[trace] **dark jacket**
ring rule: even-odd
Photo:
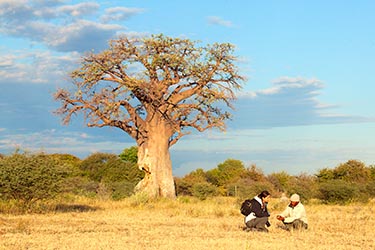
[[[258,217],[269,217],[270,215],[267,208],[267,204],[264,204],[262,207],[261,203],[262,203],[260,198],[256,197],[251,200],[252,208],[252,212],[254,212],[255,216]]]

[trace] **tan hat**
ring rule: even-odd
[[[298,194],[294,194],[290,197],[290,201],[297,202],[301,201],[300,200],[300,196]]]

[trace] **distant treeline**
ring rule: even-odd
[[[126,148],[120,155],[105,153],[94,153],[82,160],[75,156],[68,154],[30,154],[18,151],[9,155],[0,155],[0,201],[16,201],[27,207],[37,201],[49,200],[62,195],[75,195],[96,198],[118,200],[132,195],[135,186],[144,176],[137,166],[137,147]],[[293,176],[284,171],[266,175],[256,166],[245,167],[242,161],[234,159],[228,159],[215,168],[205,171],[197,166],[196,170],[184,176],[175,178],[177,196],[193,196],[202,199],[212,196],[233,196],[241,198],[251,197],[263,190],[269,190],[273,197],[280,197],[283,193],[288,196],[292,193],[299,193],[303,201],[307,202],[313,199],[318,199],[325,203],[346,203],[354,201],[365,202],[375,197],[375,165],[366,166],[363,162],[356,160],[349,160],[333,168],[323,168],[313,175],[303,174]]]
[[[188,174],[182,178],[176,178],[177,189],[178,195],[189,195],[196,196],[202,199],[211,196],[220,195],[241,197],[242,198],[254,196],[264,190],[270,191],[273,197],[281,197],[282,194],[289,195],[293,193],[299,193],[302,199],[306,202],[313,199],[318,199],[325,203],[346,203],[354,201],[366,202],[371,198],[375,198],[375,165],[367,166],[362,162],[357,160],[350,160],[331,169],[327,168],[323,168],[313,175],[303,174],[295,176],[291,175],[284,171],[265,175],[260,168],[254,165],[246,168],[242,161],[234,159],[228,159],[215,168],[207,171],[202,169],[198,169]]]

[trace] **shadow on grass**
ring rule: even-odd
[[[101,208],[86,205],[74,204],[57,204],[55,208],[55,212],[63,212],[61,213],[68,212],[87,212],[96,211],[100,209]]]

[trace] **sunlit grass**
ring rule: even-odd
[[[312,249],[375,249],[374,224],[375,205],[373,201],[367,204],[354,204],[346,206],[332,205],[324,205],[312,202],[305,205],[309,218],[309,230],[305,232],[286,232],[276,227],[278,222],[275,218],[276,214],[284,208],[284,204],[275,199],[270,202],[271,218],[271,225],[269,234],[242,231],[243,219],[239,212],[239,201],[233,198],[214,198],[203,201],[189,197],[180,197],[176,200],[167,200],[151,201],[140,195],[120,201],[104,201],[80,198],[72,200],[66,204],[60,203],[53,212],[20,215],[14,214],[0,214],[0,249]]]

